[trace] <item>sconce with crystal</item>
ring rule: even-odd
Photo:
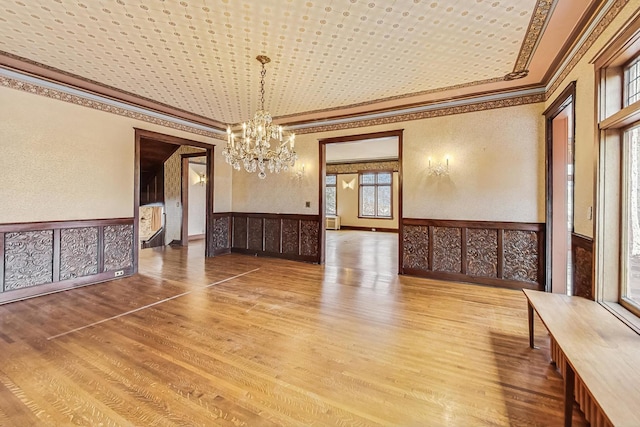
[[[441,162],[435,163],[433,162],[431,157],[428,158],[428,165],[427,172],[429,176],[449,176],[449,162],[450,158],[447,154],[444,159],[444,163],[439,163]]]
[[[298,169],[292,172],[292,177],[297,180],[301,180],[304,178],[305,172],[305,164],[302,164]]]

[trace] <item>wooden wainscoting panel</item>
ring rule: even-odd
[[[417,275],[444,280],[452,280],[518,289],[543,289],[544,267],[543,246],[541,242],[544,237],[544,224],[532,223],[444,220],[407,218],[402,221],[402,241],[403,249],[402,272],[406,274]]]
[[[286,255],[300,255],[300,244],[299,221],[291,219],[284,218],[282,221],[282,253]]]
[[[98,267],[98,227],[84,227],[80,228],[61,229],[61,233],[60,266],[60,280],[65,280],[97,274],[99,272]]]
[[[491,277],[496,279],[498,270],[498,230],[492,229],[470,229],[466,231],[467,253],[466,259],[467,261],[467,274],[471,276]]]
[[[104,227],[104,271],[107,272],[127,269],[133,265],[133,225],[108,225]]]
[[[234,244],[231,252],[258,255],[262,255],[316,263],[320,263],[320,255],[318,250],[320,235],[320,215],[284,214],[260,213],[233,213],[234,220],[233,225]],[[241,237],[245,235],[249,245],[245,247],[240,246],[235,243],[236,236]]]
[[[276,253],[280,253],[282,249],[281,248],[281,220],[277,218],[265,218],[264,223],[264,232],[265,236],[264,241],[265,249],[264,247],[265,252]]]
[[[462,260],[461,239],[461,229],[456,227],[434,227],[433,232],[433,250],[434,254],[433,261],[433,270],[436,271],[454,273],[461,273]]]
[[[319,221],[307,220],[300,220],[300,254],[304,256],[314,257],[318,257]]]
[[[119,277],[131,275],[134,269],[133,251],[134,247],[133,236],[134,226],[132,217],[111,219],[59,221],[30,223],[0,224],[0,303],[8,302],[113,279],[117,270]]]
[[[593,282],[593,239],[572,232],[571,241],[572,247],[573,295],[583,297],[589,299],[594,300]]]
[[[53,230],[41,230],[39,231],[22,231],[5,233],[5,267],[4,288],[8,291],[45,284],[53,282]]]
[[[219,255],[225,253],[229,253],[231,249],[231,213],[213,213],[211,216],[211,220],[213,224],[211,228],[212,235],[209,241],[209,253],[213,256]]]
[[[536,283],[538,279],[538,275],[539,253],[538,236],[535,231],[518,230],[505,230],[503,246],[504,248],[504,265],[503,278],[509,280]]]
[[[248,218],[245,216],[238,216],[234,214],[233,216],[232,229],[233,240],[232,244],[232,248],[247,249],[247,222]]]
[[[263,218],[259,218],[249,217],[247,230],[248,234],[248,249],[255,251],[264,251],[263,236]]]
[[[430,269],[429,260],[429,227],[422,225],[408,225],[403,227],[403,264],[404,268],[427,271]]]

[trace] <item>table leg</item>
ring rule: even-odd
[[[564,426],[567,427],[571,427],[572,423],[572,418],[574,402],[574,393],[575,377],[575,373],[573,369],[567,361],[565,361],[564,368]]]
[[[529,337],[529,342],[530,348],[534,349],[535,348],[534,343],[534,311],[532,306],[530,302],[527,300],[528,308],[528,315]]]

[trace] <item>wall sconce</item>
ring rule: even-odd
[[[305,164],[303,163],[298,169],[292,172],[293,178],[297,179],[295,180],[300,180],[304,178],[305,170]]]
[[[199,185],[204,186],[206,182],[206,178],[205,174],[199,174],[199,180],[198,178],[197,184],[201,184]]]
[[[342,181],[342,187],[343,189],[347,189],[347,188],[352,190],[355,189],[355,185],[356,179],[354,178],[348,182],[345,180]]]
[[[434,164],[431,157],[428,157],[428,167],[427,171],[429,176],[449,176],[449,164],[450,156],[446,155],[444,159],[444,163],[440,163]]]

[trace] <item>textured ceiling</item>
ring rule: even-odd
[[[315,1],[293,0],[152,0],[146,1],[114,0],[0,0],[0,51],[127,92],[225,123],[235,123],[248,119],[259,106],[260,65],[255,58],[259,53],[271,57],[266,76],[266,108],[275,116],[286,116],[353,105],[371,103],[377,100],[495,81],[519,67],[527,47],[533,52],[542,23],[535,16],[550,10],[551,0],[335,0]],[[581,9],[589,2],[581,0]]]

